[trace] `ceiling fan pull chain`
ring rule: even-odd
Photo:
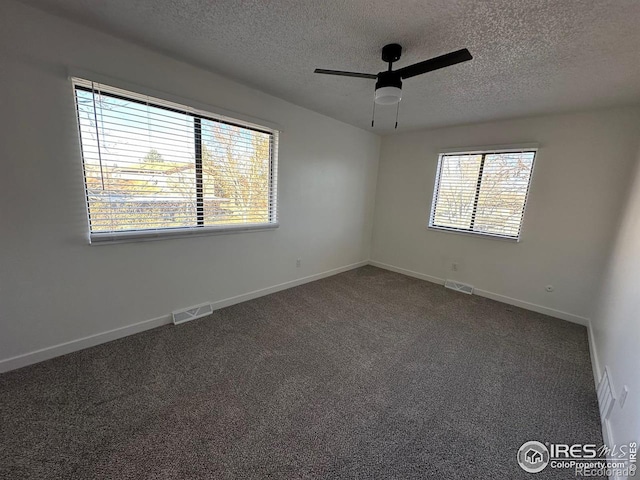
[[[396,130],[398,126],[398,122],[399,108],[400,102],[399,100],[397,104],[396,115],[395,128]]]
[[[373,107],[372,118],[371,125],[372,129],[374,127],[375,113],[375,111],[376,103],[374,98]]]

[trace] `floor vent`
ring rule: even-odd
[[[453,290],[467,294],[472,294],[474,289],[473,286],[451,280],[446,280],[445,283],[445,287]]]
[[[599,405],[601,421],[605,423],[608,419],[616,401],[608,368],[606,367],[597,388],[597,397]]]
[[[173,317],[173,322],[175,325],[206,316],[211,314],[213,311],[212,305],[208,303],[182,309],[172,313]]]

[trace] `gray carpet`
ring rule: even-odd
[[[602,444],[585,327],[477,297],[453,292],[436,285],[373,267],[362,268],[217,311],[209,317],[176,327],[167,326],[0,375],[0,478],[120,479],[333,478],[436,478],[457,479],[574,478],[573,472],[546,470],[535,475],[524,473],[516,463],[516,451],[527,440]]]

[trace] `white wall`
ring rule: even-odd
[[[618,404],[614,405],[610,419],[610,443],[622,444],[640,441],[640,151],[638,157],[638,167],[635,173],[633,184],[620,225],[619,233],[613,247],[607,271],[603,278],[602,290],[596,314],[592,320],[592,348],[597,354],[591,359],[595,362],[598,377],[608,367],[618,400],[625,384],[629,387],[629,393],[623,408]]]
[[[406,133],[382,138],[371,260],[439,279],[451,278],[472,284],[485,295],[581,323],[591,316],[607,254],[635,158],[640,128],[640,112],[636,109],[613,109],[584,113],[539,117]],[[540,143],[520,243],[435,231],[427,229],[439,150],[449,148],[526,143]],[[451,272],[451,262],[459,263],[459,272]],[[544,290],[548,283],[556,288],[552,294]]]
[[[0,370],[28,363],[24,358],[2,364],[2,360],[168,314],[173,309],[226,298],[368,260],[379,146],[379,137],[248,88],[211,73],[14,2],[0,1],[0,222]],[[280,144],[279,173],[279,209],[281,226],[278,230],[100,246],[88,246],[81,162],[72,92],[66,71],[70,65],[279,124],[283,129]],[[295,258],[302,257],[302,268],[296,269]]]

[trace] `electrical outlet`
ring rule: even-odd
[[[458,263],[455,262],[451,264],[451,270],[457,272],[458,270]]]
[[[546,292],[550,293],[553,292],[554,292],[555,288],[553,285],[547,285],[545,288]]]
[[[301,258],[298,258],[296,261],[296,266],[297,268],[301,267]]]

